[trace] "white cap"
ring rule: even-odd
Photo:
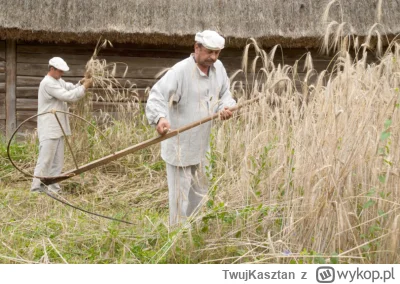
[[[69,71],[69,68],[67,64],[62,58],[58,57],[54,57],[49,60],[49,65],[54,67],[62,71]]]
[[[198,32],[195,37],[195,41],[202,44],[202,45],[208,49],[213,50],[220,50],[224,48],[225,40],[222,36],[220,36],[217,32],[209,30],[205,30],[202,32]]]

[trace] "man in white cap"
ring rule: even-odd
[[[150,124],[155,126],[158,133],[162,135],[169,129],[175,129],[208,116],[213,113],[220,112],[221,119],[229,119],[233,114],[228,108],[237,104],[230,93],[230,82],[223,64],[218,59],[225,42],[224,38],[214,31],[206,30],[195,35],[194,54],[173,66],[152,88],[146,106],[146,115]],[[203,202],[208,190],[208,179],[205,172],[207,163],[206,153],[209,149],[209,145],[211,129],[211,121],[164,141],[161,144],[161,157],[166,163],[169,194],[170,225],[178,224],[197,211]]]
[[[38,94],[38,114],[54,110],[68,112],[68,107],[67,102],[74,102],[84,97],[85,90],[92,86],[92,79],[88,78],[84,78],[75,85],[64,81],[61,77],[69,68],[66,62],[61,57],[55,57],[50,59],[48,73],[40,83]],[[61,174],[64,161],[64,134],[54,114],[51,113],[38,116],[37,122],[37,126],[39,141],[39,157],[34,172],[34,176],[56,176]],[[71,135],[68,115],[63,113],[57,112],[57,116],[66,135]],[[38,178],[34,178],[31,187],[31,191],[44,191],[44,186]],[[60,188],[59,184],[53,184],[49,186],[49,190],[53,192],[59,192]]]

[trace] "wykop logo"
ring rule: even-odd
[[[327,266],[322,266],[316,269],[316,278],[317,282],[322,283],[333,283],[335,280],[335,270],[333,267]]]

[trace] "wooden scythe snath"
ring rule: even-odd
[[[88,123],[101,133],[95,126],[86,120],[74,114],[54,110],[49,112],[39,114],[29,118],[20,124],[10,138],[7,148],[7,155],[14,167],[22,173],[27,176],[39,178],[43,184],[50,185],[67,179],[85,172],[100,166],[102,166],[127,155],[163,141],[198,126],[215,119],[219,117],[219,113],[214,114],[202,119],[177,129],[170,131],[162,136],[156,137],[127,148],[116,152],[104,157],[81,166],[77,165],[75,157],[71,150],[70,145],[67,138],[66,141],[67,145],[71,152],[76,168],[66,172],[59,176],[48,177],[38,176],[34,176],[18,168],[11,158],[10,153],[10,146],[13,138],[23,124],[33,118],[38,116],[50,113],[54,114],[64,134],[63,129],[56,114],[57,112],[69,114],[81,119]],[[257,101],[261,98],[257,97],[246,101],[241,104],[229,108],[230,111],[236,111]]]

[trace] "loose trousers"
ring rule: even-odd
[[[170,209],[169,221],[171,226],[184,222],[187,218],[198,211],[206,199],[208,188],[208,179],[205,172],[205,165],[200,164],[191,166],[181,167],[174,166],[168,163],[166,164],[169,195],[169,211]]]
[[[64,137],[61,137],[57,139],[51,139],[45,140],[40,142],[39,147],[39,155],[36,166],[34,172],[34,176],[56,176],[60,175],[63,167],[64,159]],[[40,179],[37,178],[33,178],[31,189],[32,190],[44,189],[44,185],[40,183]],[[49,190],[56,191],[60,191],[60,187],[57,183],[49,186]]]

